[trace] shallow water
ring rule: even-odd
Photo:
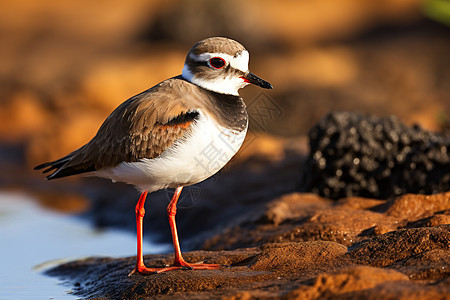
[[[45,210],[37,205],[29,196],[18,194],[0,193],[0,291],[0,300],[19,299],[77,299],[71,293],[70,286],[65,285],[56,278],[43,275],[46,269],[71,260],[94,256],[105,256],[118,257],[135,255],[135,237],[132,233],[128,233],[115,230],[95,230],[86,223],[77,218]],[[146,253],[158,253],[168,251],[168,245],[156,245],[147,243],[145,247]]]

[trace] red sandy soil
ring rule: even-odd
[[[192,262],[206,262],[230,265],[219,270],[190,271],[182,270],[153,275],[127,275],[134,266],[135,258],[93,258],[66,264],[50,270],[49,274],[68,280],[74,285],[75,294],[86,298],[115,299],[173,298],[192,299],[379,299],[450,299],[449,271],[450,265],[450,193],[428,196],[408,195],[389,201],[354,198],[343,200],[335,204],[313,195],[293,193],[270,202],[259,225],[229,228],[206,242],[206,248],[228,245],[259,244],[259,248],[241,248],[234,250],[210,251],[197,251],[186,253],[185,258]],[[147,255],[144,260],[148,266],[163,266],[171,263],[172,255]]]

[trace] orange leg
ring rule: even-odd
[[[136,273],[147,274],[152,274],[179,269],[217,269],[222,266],[218,264],[206,264],[200,263],[190,264],[185,261],[182,256],[178,238],[175,217],[177,209],[176,206],[183,187],[178,187],[175,192],[167,208],[167,209],[172,236],[175,254],[174,264],[172,266],[161,268],[148,268],[144,265],[143,258],[142,244],[143,238],[143,225],[142,221],[145,214],[144,204],[147,196],[147,191],[143,192],[140,197],[135,209],[136,215],[137,237],[137,256],[136,267],[130,274]]]
[[[217,264],[191,263],[193,264],[188,263],[183,259],[179,242],[175,218],[177,210],[177,203],[183,187],[178,187],[175,191],[174,195],[172,199],[167,208],[167,209],[172,236],[174,248],[175,255],[174,264],[175,267],[187,269],[194,269],[198,270],[203,269],[217,269],[221,267],[221,265]]]

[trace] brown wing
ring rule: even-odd
[[[196,88],[179,78],[174,78],[165,81],[154,87],[129,99],[116,108],[104,122],[93,139],[81,148],[58,160],[37,166],[35,169],[48,168],[43,172],[55,171],[46,178],[51,179],[89,172],[109,167],[113,167],[123,162],[136,162],[143,158],[155,158],[179,139],[183,137],[190,129],[190,125],[198,118],[199,113],[194,103],[187,95],[192,95],[189,89]]]

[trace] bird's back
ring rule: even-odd
[[[85,145],[60,159],[37,166],[36,169],[48,168],[43,172],[54,171],[47,178],[52,179],[84,173],[91,175],[103,176],[105,172],[98,171],[113,169],[122,163],[134,163],[145,159],[149,160],[157,158],[164,152],[191,132],[193,124],[198,121],[201,115],[206,116],[219,126],[241,132],[247,129],[247,114],[244,103],[241,98],[237,96],[220,94],[203,89],[185,80],[180,75],[167,80],[125,101],[111,113],[101,126],[94,138]]]

